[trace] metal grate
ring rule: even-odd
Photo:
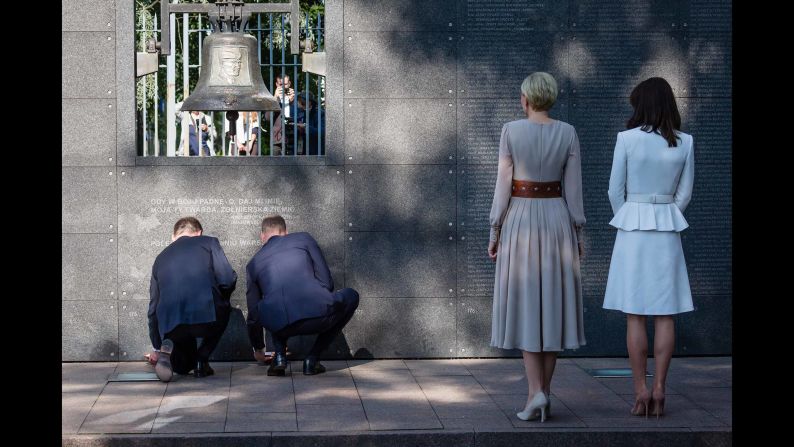
[[[587,373],[596,378],[632,378],[632,370],[629,368],[603,368],[601,369],[586,369]],[[646,377],[652,377],[654,376],[646,371]]]
[[[153,381],[159,381],[159,380],[156,374],[152,372],[132,372],[128,373],[119,373],[109,378],[107,382],[130,382]]]

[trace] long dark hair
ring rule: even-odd
[[[630,103],[634,110],[633,114],[627,122],[626,127],[630,129],[641,126],[641,131],[659,133],[668,143],[669,147],[676,147],[678,137],[674,130],[680,130],[681,118],[672,89],[668,82],[660,77],[652,77],[638,84],[633,90],[630,96]]]

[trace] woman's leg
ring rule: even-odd
[[[528,383],[528,391],[527,406],[535,394],[543,389],[544,383],[544,360],[543,362],[544,353],[522,351],[525,370]]]
[[[648,405],[650,398],[650,394],[647,388],[646,377],[648,346],[646,327],[647,317],[642,315],[627,314],[627,345],[634,383],[635,399],[635,404],[632,410],[632,414],[639,415],[643,414],[647,415]]]
[[[553,374],[555,369],[557,357],[558,352],[543,352],[543,365],[544,375],[543,390],[546,395],[550,395],[550,388]]]
[[[667,315],[654,317],[654,347],[655,369],[653,388],[653,398],[656,404],[655,408],[661,413],[663,409],[665,393],[665,389],[666,379],[670,364],[674,348],[674,321],[672,316]]]

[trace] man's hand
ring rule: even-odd
[[[145,354],[144,357],[148,362],[149,364],[154,365],[156,364],[158,359],[159,355],[158,351],[153,351],[153,352]]]
[[[201,126],[201,130],[206,132],[208,129],[208,127],[206,123],[202,123]]]
[[[254,358],[259,362],[265,363],[269,363],[272,359],[272,355],[267,355],[264,350],[260,350],[254,349]]]

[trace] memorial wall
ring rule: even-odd
[[[520,353],[489,348],[494,265],[486,256],[489,220],[501,124],[522,117],[519,95],[520,82],[532,71],[548,71],[558,79],[560,94],[550,116],[571,123],[579,133],[583,162],[586,256],[582,265],[587,345],[564,356],[626,356],[624,315],[601,307],[614,237],[607,189],[615,138],[631,112],[627,97],[635,84],[650,76],[663,76],[672,84],[682,113],[683,130],[695,136],[696,181],[692,201],[685,215],[691,226],[682,235],[696,311],[677,316],[676,355],[731,354],[732,252],[731,196],[732,115],[731,2],[687,0],[659,1],[326,0],[327,102],[326,157],[240,158],[143,157],[136,155],[133,0],[63,0],[62,155],[62,357],[64,361],[140,360],[149,347],[146,318],[149,278],[154,257],[169,243],[173,222],[186,214],[200,218],[206,234],[218,237],[239,277],[229,328],[214,355],[216,360],[248,360],[252,358],[245,328],[245,264],[259,247],[258,228],[263,216],[276,213],[285,216],[290,231],[308,231],[316,237],[326,255],[337,288],[354,287],[362,298],[355,317],[325,354],[328,358],[398,358],[514,356]],[[299,354],[309,348],[309,337],[292,339],[289,350]]]

